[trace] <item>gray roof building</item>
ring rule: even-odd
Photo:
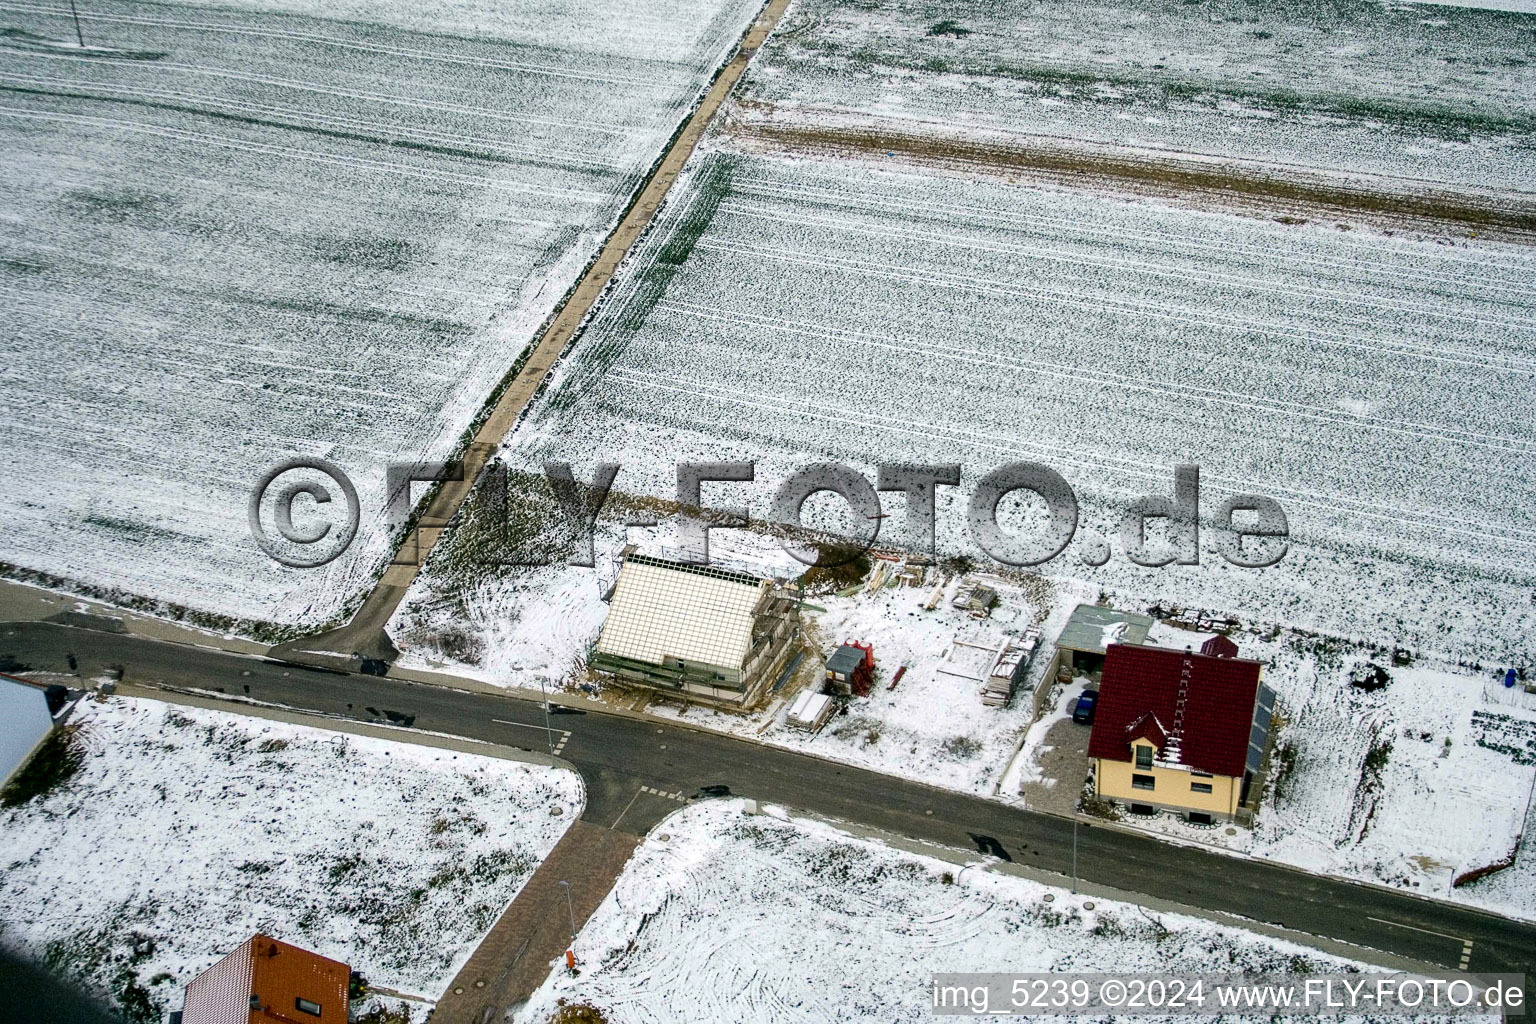
[[[53,730],[54,724],[53,717],[48,708],[44,689],[24,682],[0,678],[0,786],[4,786],[15,775]]]
[[[1061,662],[1077,672],[1090,674],[1102,670],[1106,650],[1111,643],[1143,645],[1155,620],[1144,614],[1118,610],[1101,605],[1083,603],[1076,607],[1057,640],[1057,646]]]

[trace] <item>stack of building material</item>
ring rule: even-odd
[[[850,642],[842,645],[826,661],[825,687],[831,692],[848,696],[867,696],[872,689],[874,678],[874,659],[871,645]]]
[[[1019,685],[1025,681],[1036,650],[1039,644],[1039,631],[1030,629],[1017,639],[1009,643],[1001,653],[981,689],[982,702],[989,706],[1000,707],[1006,705]]]
[[[828,694],[810,691],[803,691],[790,706],[786,721],[790,727],[812,732],[819,730],[829,718],[834,708],[834,702]]]
[[[973,617],[984,618],[990,615],[990,610],[997,600],[996,590],[973,579],[965,579],[961,584],[952,602],[952,606],[968,611]]]

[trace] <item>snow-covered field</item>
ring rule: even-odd
[[[65,787],[0,816],[0,939],[130,1005],[179,1008],[181,988],[193,977],[259,929],[348,963],[375,984],[435,998],[580,810],[581,782],[564,771],[132,699],[82,704],[75,717],[87,755],[82,770]]]
[[[1077,542],[1045,568],[1133,598],[1230,612],[1249,622],[1277,623],[1497,663],[1533,660],[1536,512],[1510,496],[1530,492],[1536,427],[1527,399],[1536,370],[1536,254],[1513,245],[1434,242],[1261,221],[954,177],[882,171],[853,161],[811,163],[715,150],[694,161],[658,231],[636,256],[540,404],[509,442],[509,460],[520,469],[549,458],[622,463],[618,489],[670,497],[677,460],[756,461],[758,482],[715,492],[766,517],[774,488],[794,468],[816,460],[846,461],[873,479],[875,461],[961,462],[965,486],[939,489],[939,543],[946,552],[976,551],[965,531],[964,498],[981,474],[1010,460],[1039,460],[1065,475],[1082,505]],[[1118,552],[1100,569],[1080,562],[1138,494],[1169,494],[1176,463],[1202,466],[1202,565],[1142,570]],[[1235,569],[1218,556],[1210,517],[1227,494],[1268,495],[1286,508],[1293,537],[1288,555],[1272,570]]]
[[[1223,0],[1193,4],[1170,0],[1095,0],[1071,4],[954,5],[938,0],[902,0],[878,5],[837,0],[799,0],[748,75],[740,117],[746,122],[870,128],[942,138],[1110,146],[1139,153],[1194,153],[1209,161],[1250,162],[1403,179],[1391,187],[1415,189],[1408,181],[1531,192],[1531,139],[1536,130],[1536,92],[1531,83],[1533,16],[1415,4],[1300,5],[1272,0]]]
[[[7,186],[0,202],[0,318],[9,413],[0,420],[5,563],[210,612],[312,626],[351,602],[384,557],[383,479],[387,462],[443,458],[580,271],[757,6],[749,0],[676,0],[639,7],[618,1],[327,5],[301,0],[209,5],[107,1],[81,6],[86,49],[78,48],[66,4],[6,3],[0,13],[0,138]],[[362,500],[363,526],[349,553],[323,570],[299,572],[278,567],[251,540],[246,503],[258,476],[280,461],[300,456],[329,458],[354,478]]]
[[[1131,905],[1076,896],[1062,889],[897,851],[824,824],[772,814],[747,816],[738,801],[713,801],[688,808],[664,822],[639,849],[614,889],[580,933],[575,946],[580,976],[557,970],[516,1019],[524,1024],[544,1024],[560,1000],[597,1007],[611,1024],[868,1020],[888,1022],[928,1020],[929,977],[938,972],[1161,971],[1237,971],[1340,970],[1363,966],[1293,944],[1180,915],[1146,911]]]

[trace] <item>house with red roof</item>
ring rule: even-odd
[[[1198,652],[1135,644],[1112,644],[1107,647],[1088,753],[1093,763],[1095,791],[1099,797],[1144,814],[1160,809],[1178,812],[1194,822],[1234,821],[1251,824],[1261,786],[1261,773],[1270,744],[1275,694],[1261,683],[1262,663],[1240,657],[1238,648],[1228,637],[1214,636]]]
[[[171,1017],[176,1024],[304,1024],[348,1021],[351,972],[348,965],[259,933],[192,980],[186,990],[183,1010]]]

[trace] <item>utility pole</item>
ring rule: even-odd
[[[570,922],[571,936],[571,944],[573,947],[576,934],[576,928],[571,897],[571,887],[569,882],[565,880],[560,880],[559,885],[564,889],[566,898]]]
[[[82,49],[85,47],[75,0],[70,0],[70,5],[79,44]]]
[[[554,747],[552,737],[552,727],[550,722],[549,703],[544,675],[540,673],[539,677],[543,704],[544,716],[546,727],[546,738],[549,756],[554,757]]]

